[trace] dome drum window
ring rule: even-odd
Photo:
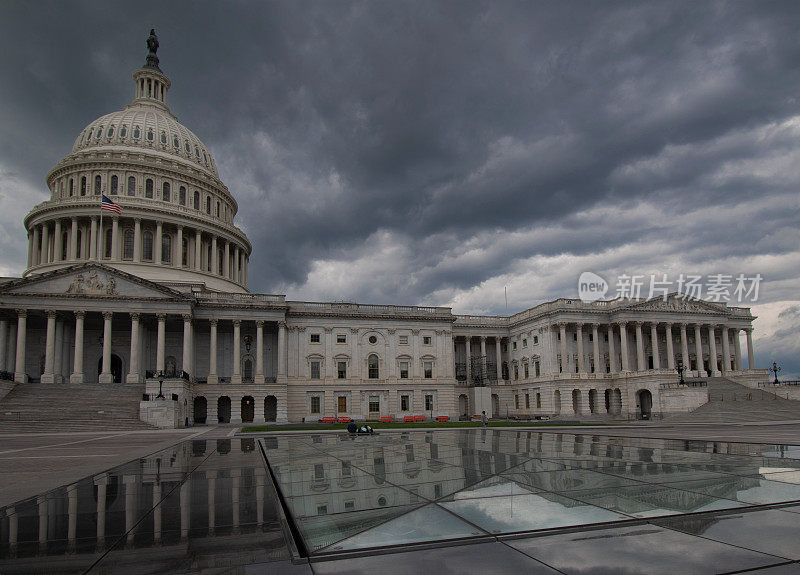
[[[161,261],[164,263],[171,263],[171,236],[167,234],[162,234],[162,246]]]
[[[187,139],[184,144],[185,150],[188,155],[189,153],[190,155],[191,151],[190,145]]]
[[[166,145],[167,143],[167,138],[166,133],[162,131],[160,137],[161,144]]]
[[[96,139],[99,141],[101,139],[103,131],[103,127],[101,125],[98,129],[96,136]]]
[[[173,146],[177,149],[179,149],[180,145],[179,140],[176,135],[173,140]]]
[[[135,196],[136,181],[134,176],[130,176],[128,179],[127,194],[129,196]]]
[[[183,206],[187,205],[186,204],[186,190],[185,186],[180,186],[179,191],[179,204]]]
[[[142,236],[142,259],[145,261],[153,261],[153,233],[150,231],[145,231]]]
[[[206,199],[206,213],[209,215],[211,215],[211,199],[209,195]]]
[[[89,142],[92,136],[93,131],[91,128],[87,133],[86,138],[86,142]]]
[[[140,130],[139,126],[135,126],[133,130],[133,138],[138,140],[140,137]]]
[[[125,125],[123,125],[120,130],[120,137],[124,139],[127,135],[127,126]]]
[[[87,187],[87,180],[86,176],[82,176],[81,179],[81,186],[80,193],[81,197],[86,195]]]
[[[135,239],[134,230],[130,229],[126,229],[124,233],[123,242],[123,259],[129,260],[133,260],[134,248],[134,241]]]
[[[94,195],[100,195],[102,190],[102,182],[100,174],[95,176]]]
[[[112,175],[111,180],[110,192],[113,196],[118,194],[118,178],[116,175]]]
[[[164,202],[170,202],[170,185],[168,182],[164,182],[162,186],[162,198]]]
[[[148,198],[152,199],[153,197],[154,184],[152,179],[148,178],[146,181],[145,188],[145,197]]]
[[[112,138],[114,134],[115,131],[113,126],[110,126],[107,132],[107,136],[108,138]]]
[[[200,209],[200,195],[198,191],[194,191],[194,198],[193,205],[194,209],[199,211]]]
[[[147,140],[151,142],[154,140],[154,133],[152,129],[152,128],[148,130],[147,136]]]

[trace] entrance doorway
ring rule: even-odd
[[[207,417],[207,401],[205,397],[201,396],[195,396],[193,404],[193,419],[194,423],[202,424],[206,423]]]
[[[122,373],[123,375],[122,359],[116,354],[112,353],[110,357],[110,369],[114,383],[122,383]],[[98,361],[98,377],[102,372],[102,356]]]
[[[218,407],[217,411],[218,415],[218,423],[229,423],[231,416],[231,402],[230,398],[226,396],[223,396],[218,399]]]
[[[249,396],[244,396],[241,400],[241,418],[243,423],[248,423],[253,422],[254,418],[254,401],[253,397]]]
[[[277,400],[275,396],[270,395],[265,398],[265,421],[276,421],[277,417]]]
[[[491,395],[492,403],[492,418],[500,418],[500,408],[499,397],[496,393]]]
[[[652,407],[652,393],[648,390],[644,389],[637,392],[639,402],[640,412],[641,418],[645,420],[650,419],[651,415]]]
[[[469,407],[468,402],[468,398],[466,394],[461,394],[458,399],[459,409],[459,415],[463,417],[465,414],[468,418],[471,414],[468,411]]]

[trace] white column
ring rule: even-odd
[[[41,245],[40,226],[34,226],[33,231],[33,248],[31,258],[31,265],[38,265],[41,261]]]
[[[667,361],[667,368],[670,370],[675,370],[675,361],[673,340],[672,323],[667,322],[665,325],[666,345]]]
[[[642,322],[638,320],[635,324],[636,343],[637,349],[637,371],[641,372],[646,371],[646,364],[644,354],[644,346],[642,330]]]
[[[754,351],[752,337],[752,328],[746,328],[745,331],[746,335],[746,339],[748,358],[748,369],[751,370],[755,369],[754,355]]]
[[[287,378],[286,369],[287,358],[286,355],[287,350],[286,343],[286,324],[283,320],[278,323],[278,360],[277,383],[286,383]]]
[[[583,323],[577,323],[576,326],[577,348],[578,360],[578,374],[585,374],[584,349],[583,335],[582,331]]]
[[[240,370],[241,357],[240,346],[241,341],[240,332],[241,321],[237,319],[238,320],[233,320],[233,346],[232,369],[231,384],[241,384],[242,382]],[[232,406],[232,418],[233,414],[234,406]]]
[[[42,244],[41,259],[41,263],[50,263],[49,244],[49,225],[45,223],[42,227]]]
[[[183,226],[177,226],[176,244],[176,248],[175,252],[176,256],[175,267],[179,268],[179,269],[183,267]]]
[[[27,268],[32,267],[34,259],[34,234],[30,229],[27,234],[28,238],[28,245],[27,264]]]
[[[198,228],[195,232],[195,239],[194,262],[194,270],[201,270],[202,243],[201,232]]]
[[[70,242],[69,255],[69,259],[73,261],[77,260],[77,250],[78,222],[77,218],[72,218],[71,223]]]
[[[142,241],[141,222],[141,218],[134,218],[134,247],[133,258],[134,262],[141,262],[142,256]]]
[[[496,360],[497,380],[498,382],[502,381],[502,357],[501,336],[495,336],[496,350]]]
[[[687,323],[681,323],[680,326],[681,346],[682,356],[682,361],[684,368],[687,372],[691,370],[691,365],[688,348],[687,327]]]
[[[47,318],[46,340],[45,355],[45,363],[44,372],[41,377],[41,383],[54,383],[54,366],[55,344],[56,313],[53,309],[46,312]]]
[[[724,374],[731,371],[730,344],[729,343],[729,330],[728,326],[723,325],[722,328],[723,361],[722,372]]]
[[[566,330],[566,325],[567,324],[563,323],[558,324],[560,337],[561,368],[562,373],[568,373],[569,367],[568,357],[567,353]]]
[[[209,372],[207,378],[207,383],[212,384],[216,384],[218,381],[217,366],[218,349],[217,351],[217,330],[218,320],[214,318],[209,320],[210,326],[210,338],[209,361]]]
[[[54,382],[59,383],[63,383],[63,377],[64,341],[64,322],[56,320],[55,341],[54,366],[53,370],[54,372]]]
[[[163,223],[160,221],[156,221],[156,229],[154,241],[154,256],[153,260],[156,265],[162,265],[162,243]]]
[[[709,365],[712,377],[717,377],[721,375],[718,365],[716,344],[715,339],[715,324],[711,324],[707,326],[709,346]]]
[[[230,276],[230,242],[226,241],[225,242],[224,254],[223,267],[223,271],[222,275],[227,278],[231,277]]]
[[[130,358],[129,362],[130,366],[129,372],[126,379],[127,383],[140,383],[139,374],[139,338],[140,317],[139,313],[130,313],[131,323],[131,333],[130,354]]]
[[[653,370],[660,370],[660,362],[658,342],[657,323],[653,322],[651,325],[651,345],[653,357]]]
[[[703,356],[701,327],[699,324],[695,324],[695,334],[696,370],[698,372],[698,376],[701,376],[704,372],[704,365]]]
[[[84,325],[85,311],[75,311],[75,334],[74,351],[73,372],[70,377],[70,383],[75,383],[79,384],[84,383],[85,379],[83,370],[84,348]]]
[[[62,261],[62,255],[63,247],[62,243],[63,239],[62,234],[62,224],[60,219],[56,219],[54,227],[54,251],[52,260],[56,262]]]
[[[112,337],[112,322],[113,312],[103,312],[104,324],[102,358],[102,371],[99,377],[99,383],[113,383],[113,376],[110,370]]]
[[[265,381],[264,374],[263,339],[263,332],[264,320],[256,320],[256,365],[255,384],[263,384]],[[263,402],[256,402],[261,404],[263,409]]]
[[[734,334],[734,352],[735,366],[736,370],[742,370],[742,359],[741,355],[740,334],[740,329],[735,327]]]
[[[112,219],[112,235],[111,256],[111,260],[115,261],[120,259],[119,242],[119,217],[115,215]]]
[[[8,333],[8,321],[5,319],[0,319],[0,371],[5,371],[7,363],[7,351],[8,343],[7,339]]]
[[[89,260],[98,260],[98,255],[97,253],[98,243],[97,239],[98,235],[98,219],[92,216],[90,226],[89,251]]]
[[[600,355],[599,336],[599,324],[593,322],[592,327],[593,348],[594,368],[594,374],[600,373],[605,370],[601,370],[602,359]]]
[[[620,343],[622,358],[622,372],[630,372],[629,354],[626,322],[619,322],[620,338]]]
[[[166,314],[157,314],[157,344],[156,367],[156,372],[163,374],[164,370],[165,354],[165,330]]]
[[[465,336],[466,371],[467,385],[468,385],[472,382],[471,375],[471,336]]]
[[[609,360],[609,368],[611,374],[617,373],[617,365],[616,356],[615,341],[614,324],[610,322],[607,327],[607,331]]]
[[[17,310],[18,316],[16,349],[14,381],[18,383],[27,383],[27,378],[25,361],[26,357],[26,329],[27,311],[23,309]]]
[[[211,252],[211,256],[210,269],[212,274],[217,275],[219,274],[218,265],[218,259],[217,236],[212,234],[212,241],[211,245],[212,247]]]
[[[183,339],[182,362],[182,371],[187,373],[190,377],[193,375],[192,364],[192,317],[189,313],[182,316],[184,321],[183,328]]]

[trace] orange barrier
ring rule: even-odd
[[[424,422],[425,420],[425,416],[423,415],[415,415],[413,421],[416,422]]]
[[[341,416],[336,418],[336,422],[339,423],[349,423],[352,421],[350,417],[345,416]]]
[[[322,417],[321,420],[322,423],[335,423],[336,419],[335,417]]]
[[[445,422],[449,421],[449,416],[445,415],[441,415],[436,417],[436,421],[441,422]]]
[[[389,423],[393,422],[393,416],[389,415],[391,416],[381,416],[380,418],[380,422],[383,423]]]
[[[404,416],[403,422],[414,422],[415,420],[415,416],[411,415],[407,415],[409,416]]]

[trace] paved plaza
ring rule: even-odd
[[[212,427],[174,432],[118,432],[3,436],[3,506],[0,510],[0,572],[117,573],[201,573],[230,569],[247,573],[355,573],[379,570],[391,573],[416,573],[422,567],[457,573],[724,573],[735,572],[800,573],[796,541],[800,535],[800,423],[753,425],[660,425],[587,428],[404,430],[354,437],[338,432],[304,432],[237,435],[237,427]]]

